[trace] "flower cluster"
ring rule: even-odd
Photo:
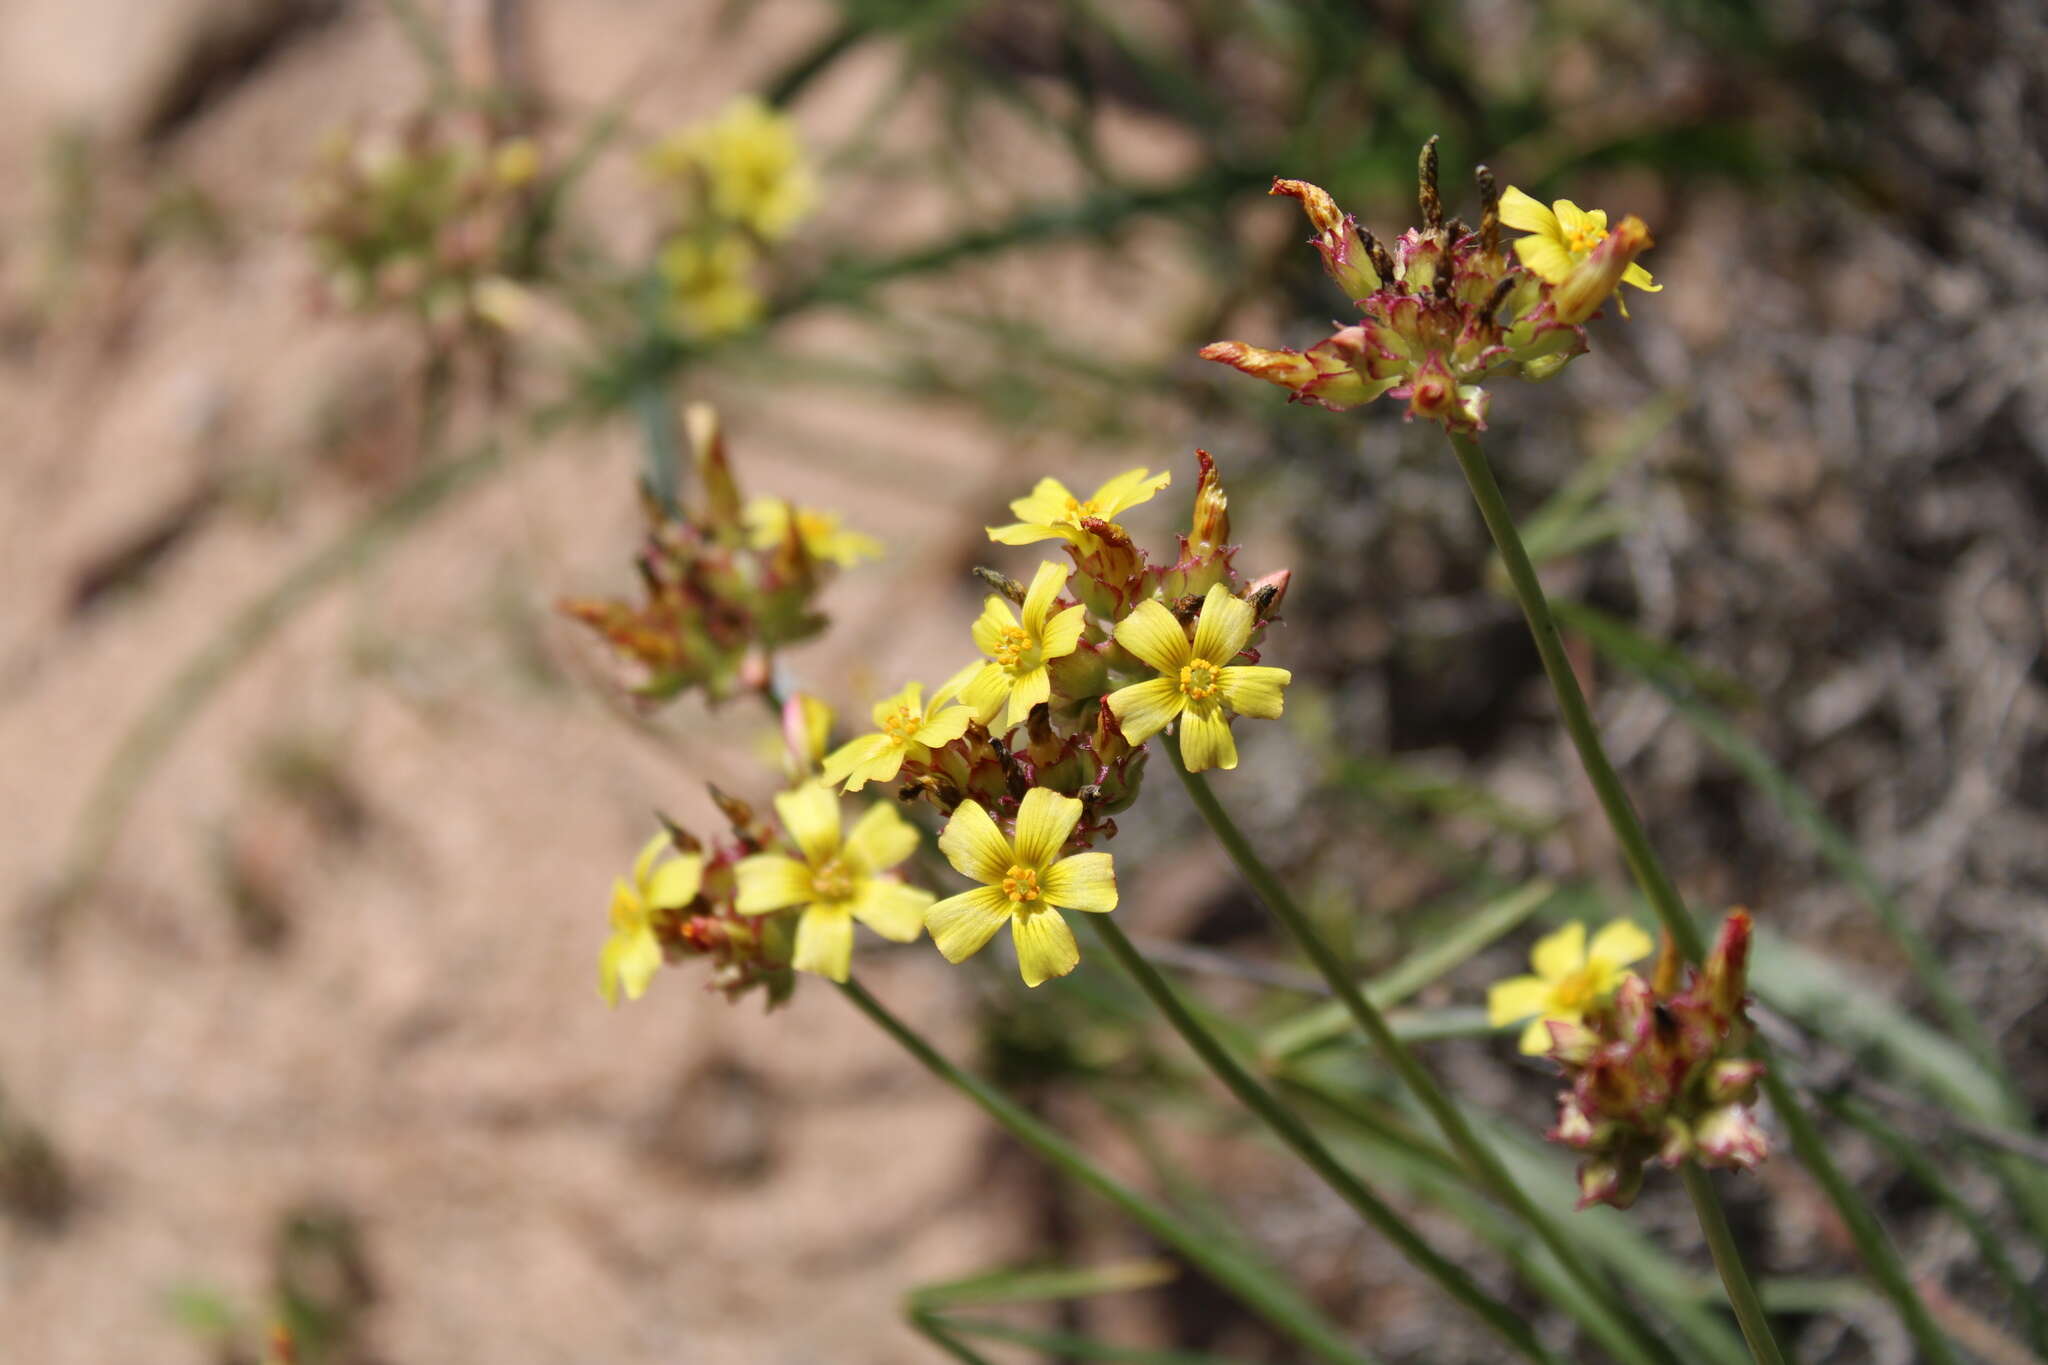
[[[816,204],[817,188],[792,124],[757,98],[749,95],[733,101],[714,119],[677,130],[654,144],[643,159],[648,176],[669,195],[673,213],[656,261],[673,321],[688,334],[711,338],[742,331],[759,320],[766,302],[755,281],[767,247],[786,238]]]
[[[1420,197],[1423,225],[1403,233],[1390,251],[1315,184],[1277,179],[1270,192],[1299,200],[1317,234],[1311,239],[1327,271],[1359,308],[1360,319],[1304,352],[1222,340],[1203,348],[1202,355],[1289,389],[1297,399],[1340,410],[1387,395],[1407,402],[1407,414],[1463,431],[1484,428],[1489,399],[1484,382],[1496,377],[1548,378],[1586,348],[1583,325],[1623,283],[1653,291],[1659,287],[1634,259],[1652,243],[1643,221],[1631,215],[1610,231],[1605,214],[1561,200],[1549,209],[1512,186],[1502,195],[1485,166],[1476,172],[1482,203],[1479,227],[1445,217],[1438,189],[1436,139],[1431,137],[1420,158]],[[1527,232],[1510,253],[1502,249],[1502,226]]]
[[[301,192],[304,228],[321,262],[324,291],[346,309],[406,309],[438,329],[455,330],[480,322],[512,327],[523,308],[520,220],[542,171],[541,153],[534,142],[521,136],[492,141],[479,125],[452,115],[419,114],[393,135],[347,130],[329,135]]]
[[[836,516],[773,499],[741,500],[716,416],[708,406],[694,404],[685,415],[700,495],[692,513],[679,512],[650,495],[643,500],[649,531],[636,563],[645,593],[641,602],[572,598],[558,609],[591,627],[636,671],[635,693],[656,702],[695,688],[718,700],[740,688],[765,686],[770,652],[818,633],[826,623],[811,605],[836,568],[879,553],[878,541],[840,527]]]
[[[1567,1081],[1552,1139],[1580,1151],[1581,1208],[1597,1202],[1625,1208],[1633,1202],[1650,1161],[1673,1167],[1690,1158],[1710,1167],[1751,1169],[1767,1156],[1767,1140],[1750,1109],[1764,1064],[1743,1056],[1752,1032],[1746,1013],[1746,967],[1752,927],[1749,914],[1738,909],[1728,916],[1708,960],[1679,989],[1677,960],[1667,948],[1651,982],[1621,967],[1648,952],[1648,938],[1632,926],[1609,925],[1585,950],[1583,925],[1545,939],[1535,953],[1536,976],[1496,985],[1489,1007],[1497,1023],[1540,1010],[1530,1029],[1548,1035],[1538,1048],[1525,1033],[1523,1051],[1541,1051],[1559,1064]]]

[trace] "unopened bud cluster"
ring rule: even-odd
[[[1547,1055],[1558,1062],[1570,1087],[1560,1095],[1559,1121],[1548,1137],[1585,1154],[1578,1173],[1582,1207],[1598,1202],[1628,1208],[1638,1193],[1649,1162],[1672,1167],[1690,1159],[1709,1167],[1750,1169],[1767,1156],[1767,1139],[1751,1110],[1763,1063],[1744,1057],[1753,1029],[1746,1015],[1746,963],[1751,940],[1751,916],[1739,909],[1729,914],[1708,960],[1677,990],[1678,969],[1668,947],[1652,982],[1629,974],[1609,999],[1578,1022],[1547,1021],[1552,1043]]]
[[[1311,239],[1327,271],[1358,307],[1361,319],[1304,352],[1222,340],[1203,348],[1202,355],[1291,390],[1296,399],[1339,410],[1386,396],[1407,402],[1407,413],[1463,432],[1485,427],[1489,397],[1483,382],[1498,377],[1548,378],[1587,348],[1583,325],[1622,282],[1656,288],[1634,258],[1652,243],[1642,220],[1630,216],[1609,233],[1604,213],[1583,211],[1563,200],[1550,210],[1511,187],[1503,197],[1485,166],[1477,171],[1482,213],[1477,228],[1445,215],[1438,187],[1436,139],[1432,137],[1420,156],[1421,225],[1400,235],[1390,250],[1341,209],[1325,190],[1303,181],[1276,179],[1271,192],[1299,200],[1317,234]],[[1500,233],[1504,225],[1532,233],[1505,250]]]
[[[668,505],[651,493],[642,494],[648,532],[634,563],[643,587],[639,600],[569,599],[558,609],[595,630],[636,673],[630,684],[642,700],[663,701],[691,689],[716,700],[765,685],[768,653],[819,633],[827,622],[812,606],[816,596],[838,567],[878,552],[875,541],[840,527],[835,516],[771,499],[743,503],[729,463],[718,419],[710,408],[697,404],[686,415],[698,487],[689,508]]]

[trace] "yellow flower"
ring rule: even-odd
[[[807,554],[814,560],[849,567],[866,559],[880,558],[884,545],[874,537],[844,528],[837,513],[795,506],[780,498],[760,497],[749,500],[743,514],[752,545],[757,549],[772,549],[786,542],[792,522]]]
[[[657,268],[668,286],[670,302],[683,323],[707,338],[741,332],[759,319],[765,302],[751,281],[757,253],[743,237],[727,234],[707,239],[692,235],[679,236],[666,244],[659,253]]]
[[[1291,672],[1274,667],[1229,664],[1243,650],[1255,627],[1255,610],[1219,583],[1211,587],[1203,601],[1192,641],[1172,612],[1155,600],[1143,601],[1115,630],[1116,641],[1162,676],[1111,692],[1106,700],[1127,742],[1140,745],[1179,717],[1183,761],[1191,771],[1237,767],[1237,753],[1226,712],[1270,719],[1280,717]]]
[[[982,885],[932,905],[925,918],[937,947],[949,961],[958,963],[982,948],[1007,920],[1010,924],[1023,980],[1030,988],[1071,971],[1080,959],[1074,936],[1058,908],[1100,913],[1115,910],[1117,898],[1111,854],[1097,851],[1057,857],[1083,814],[1082,802],[1042,788],[1028,790],[1018,810],[1015,840],[1006,838],[982,806],[972,800],[959,805],[939,838],[940,848],[955,869]]]
[[[1533,235],[1517,239],[1513,245],[1524,268],[1551,285],[1562,285],[1609,235],[1607,215],[1604,210],[1584,210],[1569,200],[1557,200],[1549,209],[1518,188],[1509,186],[1499,200],[1500,219],[1507,226]],[[1631,262],[1620,276],[1620,281],[1648,292],[1659,292],[1662,288],[1642,266]],[[1628,314],[1624,303],[1621,309],[1624,318]]]
[[[663,850],[674,848],[666,832],[653,836],[641,850],[634,863],[631,882],[615,880],[610,910],[611,933],[600,954],[600,992],[608,1004],[615,1005],[622,984],[628,1000],[640,998],[663,961],[663,952],[652,925],[653,912],[679,909],[696,898],[702,885],[703,859],[696,854],[682,854],[654,866]]]
[[[1086,517],[1112,522],[1125,510],[1148,501],[1171,482],[1170,471],[1149,477],[1147,468],[1140,467],[1116,476],[1098,488],[1093,496],[1085,501],[1076,498],[1059,480],[1048,477],[1040,480],[1029,495],[1012,502],[1009,507],[1020,520],[1012,525],[986,528],[991,541],[1008,545],[1025,545],[1051,539],[1063,539],[1085,550],[1092,549],[1098,539],[1079,524]]]
[[[1607,999],[1629,974],[1625,967],[1649,954],[1654,946],[1649,936],[1633,922],[1617,919],[1600,930],[1587,945],[1585,924],[1576,921],[1539,940],[1530,955],[1534,973],[1497,982],[1488,992],[1489,1023],[1496,1028],[1529,1017],[1519,1043],[1521,1053],[1541,1056],[1553,1045],[1547,1022],[1581,1023],[1592,1008]]]
[[[879,875],[911,855],[918,843],[917,831],[889,805],[871,805],[842,840],[838,798],[826,786],[813,782],[777,796],[774,801],[781,823],[802,854],[801,859],[774,854],[752,855],[735,864],[738,913],[760,915],[801,906],[791,965],[842,982],[847,980],[856,918],[888,940],[912,942],[921,934],[931,893]]]
[[[657,175],[674,179],[696,171],[703,175],[711,210],[720,217],[744,224],[767,240],[785,237],[816,203],[817,191],[792,122],[752,95],[731,101],[716,119],[681,130],[660,141],[648,154],[649,168]]]
[[[969,708],[953,703],[952,689],[942,687],[927,706],[920,703],[922,684],[912,682],[894,696],[876,704],[871,713],[878,731],[856,738],[825,757],[822,772],[827,783],[843,784],[846,791],[859,791],[868,782],[889,782],[897,776],[906,758],[928,759],[931,751],[960,737],[975,717]]]
[[[1073,653],[1079,644],[1086,610],[1077,604],[1047,618],[1050,609],[1064,587],[1071,571],[1065,566],[1042,561],[1025,595],[1021,623],[1001,596],[990,594],[972,630],[976,645],[989,659],[965,686],[960,697],[984,724],[990,723],[1008,702],[1005,731],[1022,723],[1034,706],[1051,698],[1047,662]]]

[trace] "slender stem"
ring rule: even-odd
[[[1611,1301],[1649,1354],[1662,1361],[1676,1362],[1668,1347],[1618,1291],[1594,1270],[1556,1221],[1539,1209],[1513,1178],[1496,1153],[1478,1135],[1456,1104],[1397,1036],[1383,1014],[1359,988],[1350,969],[1325,942],[1216,797],[1205,778],[1187,770],[1175,736],[1161,737],[1194,804],[1249,886],[1296,942],[1382,1057],[1425,1108],[1475,1180],[1514,1212],[1537,1236],[1574,1281],[1599,1300]]]
[[[1784,1365],[1786,1359],[1776,1340],[1729,1225],[1710,1176],[1696,1161],[1681,1162],[1680,1173],[1745,1339],[1757,1365]]]
[[[1451,443],[1524,612],[1546,674],[1559,703],[1562,719],[1631,871],[1664,926],[1686,958],[1697,964],[1705,955],[1705,941],[1655,853],[1626,792],[1605,753],[1586,700],[1565,651],[1559,630],[1501,491],[1476,440],[1467,434],[1451,433]]]
[[[1048,1126],[987,1083],[954,1066],[853,980],[839,985],[843,994],[931,1073],[963,1093],[1009,1133],[1061,1173],[1099,1194],[1217,1283],[1274,1328],[1309,1351],[1318,1360],[1340,1365],[1373,1365],[1373,1357],[1342,1339],[1334,1328],[1267,1275],[1230,1252],[1212,1236],[1183,1224],[1168,1209],[1118,1181]]]
[[[1303,1121],[1260,1084],[1200,1020],[1108,915],[1089,915],[1087,919],[1126,972],[1224,1085],[1341,1198],[1400,1250],[1415,1265],[1480,1318],[1514,1348],[1533,1361],[1555,1360],[1536,1338],[1528,1323],[1503,1303],[1487,1294],[1465,1271],[1439,1254],[1398,1214],[1337,1159]]]
[[[1634,877],[1681,952],[1696,964],[1704,955],[1704,940],[1663,868],[1607,756],[1568,658],[1547,600],[1500,489],[1477,441],[1468,434],[1450,433],[1451,443],[1526,617],[1567,728]],[[1953,1355],[1880,1223],[1833,1160],[1820,1133],[1769,1056],[1770,1048],[1759,1038],[1754,1049],[1767,1063],[1761,1086],[1784,1123],[1796,1155],[1820,1183],[1848,1227],[1873,1278],[1891,1300],[1926,1361],[1936,1365],[1957,1365]]]

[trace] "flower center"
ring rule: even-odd
[[[1206,700],[1217,692],[1221,668],[1208,660],[1196,657],[1181,668],[1179,675],[1179,688],[1188,700],[1198,702]]]
[[[1069,496],[1065,501],[1067,520],[1077,525],[1085,518],[1100,518],[1102,514],[1097,501],[1093,499],[1082,501]]]
[[[1041,896],[1037,870],[1014,864],[1006,872],[1001,883],[1001,889],[1013,904],[1026,904],[1038,901]]]
[[[1553,1006],[1561,1012],[1582,1013],[1595,1003],[1599,994],[1599,974],[1593,967],[1589,966],[1571,973],[1558,982],[1553,989]]]
[[[994,652],[994,662],[1007,669],[1017,669],[1035,649],[1036,643],[1030,633],[1017,626],[1003,627],[1000,641]]]
[[[838,858],[832,858],[812,871],[812,893],[818,900],[832,902],[841,901],[851,898],[855,892],[857,879],[853,871]]]
[[[923,717],[909,706],[899,706],[894,713],[885,720],[883,729],[893,743],[900,746],[908,744],[921,724]]]
[[[1566,245],[1568,250],[1576,256],[1587,254],[1609,235],[1606,230],[1588,223],[1582,225],[1566,234]]]

